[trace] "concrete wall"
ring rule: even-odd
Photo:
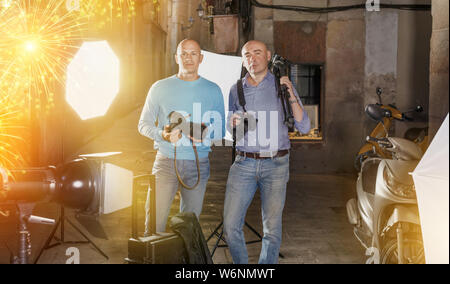
[[[365,104],[378,102],[375,90],[377,86],[384,90],[383,103],[394,103],[402,110],[421,103],[426,109],[428,103],[428,67],[429,41],[431,26],[430,12],[415,12],[384,9],[379,12],[367,12],[363,10],[355,10],[326,14],[309,14],[277,10],[254,8],[254,38],[266,42],[270,49],[288,58],[297,58],[296,63],[324,62],[325,66],[325,92],[323,98],[322,112],[323,142],[293,142],[293,150],[291,168],[304,173],[314,173],[353,172],[353,160],[365,138],[376,124],[369,120],[364,113]],[[361,1],[336,1],[260,0],[261,3],[280,5],[297,5],[322,7],[361,4]],[[314,31],[322,22],[325,26],[326,34],[323,41],[313,36],[308,40],[304,29]],[[396,124],[397,135],[402,135],[408,126]],[[297,42],[298,49],[312,49],[303,53],[289,46],[292,42]],[[315,53],[323,48],[326,52],[324,60]],[[418,4],[423,4],[431,1],[414,1]],[[291,35],[281,43],[283,35]],[[426,124],[426,118],[416,124]],[[318,45],[316,49],[312,47]]]
[[[430,138],[434,137],[434,136],[448,113],[449,101],[449,1],[443,0],[433,0],[432,5],[433,29],[431,41],[430,64],[430,101],[429,112]]]
[[[430,11],[417,11],[412,13],[408,11],[399,11],[398,24],[398,42],[397,65],[396,105],[400,110],[410,109],[415,106],[420,105],[424,108],[424,112],[420,114],[414,114],[414,122],[396,123],[395,128],[395,134],[398,136],[403,136],[406,130],[411,127],[428,127],[429,91],[429,74],[430,54],[430,46],[432,18]]]
[[[272,52],[276,52],[297,63],[323,63],[325,67],[325,80],[322,107],[323,132],[324,140],[319,142],[293,142],[292,169],[304,173],[353,173],[353,160],[364,140],[375,124],[366,117],[364,110],[365,104],[378,102],[375,92],[376,87],[380,87],[384,90],[383,103],[394,103],[402,110],[418,104],[428,108],[428,89],[429,41],[431,30],[431,19],[430,12],[414,12],[385,9],[380,12],[369,12],[358,10],[326,14],[310,14],[268,9],[253,8],[253,31],[251,37],[266,43]],[[169,17],[168,39],[168,53],[173,54],[177,43],[184,38],[189,37],[198,40],[203,48],[214,52],[213,37],[209,32],[209,23],[198,19],[196,11],[199,0],[171,0],[172,11]],[[262,3],[278,5],[300,5],[314,7],[361,4],[358,0],[258,0]],[[396,124],[392,133],[401,136],[409,126],[426,126],[427,116],[421,118],[414,124]],[[230,149],[217,147],[212,157],[212,161],[221,161],[230,154]],[[195,20],[193,27],[183,31],[180,27],[186,23],[191,15]],[[415,0],[414,4],[427,4],[429,0]],[[171,71],[176,72],[176,66],[172,59]]]
[[[293,146],[294,150],[292,168],[309,173],[342,172],[351,172],[355,153],[361,144],[363,136],[363,124],[361,119],[364,102],[364,91],[365,25],[364,12],[357,10],[352,11],[328,14],[326,41],[325,78],[325,93],[323,99],[324,106],[322,110],[323,119],[322,123],[323,135],[323,141],[308,143],[296,142]]]

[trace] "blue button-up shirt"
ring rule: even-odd
[[[264,153],[290,149],[290,141],[288,133],[288,128],[284,123],[284,113],[282,105],[276,89],[275,76],[269,71],[263,80],[256,86],[252,86],[248,81],[249,74],[247,74],[243,80],[243,86],[246,103],[245,107],[248,113],[254,115],[257,119],[257,126],[255,130],[249,131],[245,134],[244,138],[237,142],[237,150],[245,152],[256,153]],[[230,118],[233,113],[239,112],[243,112],[243,108],[239,102],[237,90],[237,83],[230,88],[229,103],[229,111],[227,128],[232,134],[232,130]],[[310,129],[310,120],[305,110],[302,121],[295,121],[295,128],[304,134],[308,133]],[[295,89],[293,90],[302,108],[304,108]]]

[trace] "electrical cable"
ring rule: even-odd
[[[355,9],[366,9],[366,4],[351,5],[345,6],[340,6],[328,7],[324,8],[318,7],[295,6],[289,5],[272,5],[259,3],[257,0],[250,0],[251,5],[260,8],[283,10],[302,12],[311,13],[325,13],[340,12]],[[405,10],[414,11],[426,11],[431,10],[431,5],[423,4],[380,4],[379,6],[380,8],[391,9]]]

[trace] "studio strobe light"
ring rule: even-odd
[[[16,170],[11,170],[11,175],[7,175],[6,169],[0,169],[2,176],[2,180],[0,183],[0,202],[5,201],[14,201],[20,203],[27,203],[53,201],[60,203],[65,206],[76,209],[84,210],[89,207],[94,198],[96,190],[96,185],[95,174],[91,168],[87,160],[76,160],[57,168],[53,167],[41,168],[32,168]]]
[[[127,207],[131,205],[132,172],[108,163],[103,163],[102,161],[80,158],[57,167],[32,168],[11,170],[9,176],[6,169],[0,168],[0,204],[17,204],[19,220],[19,255],[14,262],[24,264],[29,262],[31,244],[29,239],[30,235],[27,228],[27,223],[54,224],[53,220],[30,215],[36,202],[55,202],[72,209],[77,209],[79,214],[85,214],[97,216],[114,212]]]

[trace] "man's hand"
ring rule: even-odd
[[[201,143],[203,142],[203,138],[205,137],[202,137],[202,140],[196,139],[190,136],[190,135],[186,136],[194,143]],[[207,128],[203,122],[202,125],[203,126],[205,127],[202,133],[202,136],[203,136],[204,133],[208,133],[208,126]]]
[[[293,114],[295,120],[299,122],[303,120],[303,109],[299,101],[295,95],[294,89],[292,83],[287,76],[284,76],[280,78],[280,84],[283,85],[283,84],[287,86],[290,96],[289,101],[291,105]]]
[[[284,76],[280,78],[280,85],[286,85],[287,88],[290,95],[291,99],[296,99],[292,82],[291,82],[287,76]]]
[[[179,129],[171,130],[173,131],[169,132],[169,127],[167,124],[164,128],[162,135],[162,137],[164,140],[173,144],[177,143],[182,137],[181,130]]]
[[[236,113],[231,116],[230,121],[231,125],[233,128],[238,126],[242,121],[242,116]]]

